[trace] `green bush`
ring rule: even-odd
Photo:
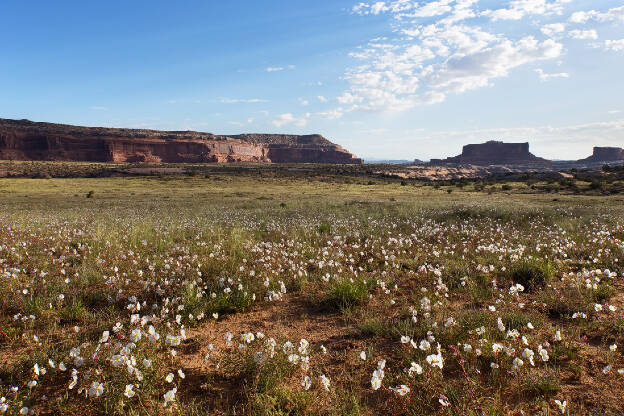
[[[326,296],[325,303],[326,305],[343,311],[362,304],[364,303],[372,286],[372,282],[361,280],[344,279],[332,282]]]
[[[545,260],[538,261],[532,260],[530,261],[522,261],[514,264],[511,268],[510,273],[510,277],[513,282],[521,284],[527,292],[531,292],[538,288],[542,287],[554,277],[554,268],[551,263]]]
[[[332,227],[330,223],[324,222],[325,223],[321,223],[318,227],[318,233],[321,234],[331,234],[332,232]]]

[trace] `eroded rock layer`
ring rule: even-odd
[[[619,147],[594,147],[592,156],[580,161],[587,162],[604,162],[617,161],[624,160],[624,149]]]
[[[430,164],[454,164],[487,165],[500,165],[524,163],[529,163],[546,164],[551,162],[538,157],[529,152],[529,143],[505,143],[498,141],[489,141],[481,144],[473,144],[465,145],[461,155],[444,159],[432,159]]]
[[[87,161],[100,162],[147,162],[170,163],[258,162],[291,163],[321,163],[359,164],[363,161],[319,135],[295,136],[291,135],[250,134],[235,136],[225,136],[189,131],[163,131],[75,126],[17,120],[0,119],[0,159],[9,160]]]

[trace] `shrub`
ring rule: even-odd
[[[554,274],[554,268],[550,262],[544,260],[542,261],[522,261],[514,264],[511,268],[510,273],[510,277],[514,283],[518,283],[524,286],[526,292],[531,292],[538,288],[545,286],[545,284],[553,278]]]
[[[522,397],[534,398],[541,397],[551,397],[557,393],[561,388],[559,384],[559,381],[556,376],[550,375],[528,374],[520,380],[519,392]]]
[[[364,303],[366,299],[372,284],[365,280],[354,280],[345,278],[345,279],[332,282],[326,296],[324,303],[328,306],[344,311]]]
[[[318,233],[321,234],[331,234],[332,232],[332,227],[330,223],[324,222],[325,223],[321,223],[318,227]]]
[[[604,183],[598,180],[592,180],[592,181],[589,186],[590,189],[593,190],[602,190],[604,187]]]

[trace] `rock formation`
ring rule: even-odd
[[[0,160],[27,160],[117,162],[191,163],[240,162],[361,164],[362,160],[319,135],[291,135],[247,134],[235,136],[225,136],[189,131],[164,131],[75,126],[17,120],[0,119]]]
[[[578,162],[605,162],[620,161],[624,160],[624,149],[617,147],[594,147],[592,156],[588,157],[589,158],[579,160]]]
[[[548,164],[550,161],[537,157],[529,152],[529,143],[505,143],[498,141],[489,141],[485,143],[464,145],[461,155],[444,159],[432,159],[429,163],[433,165],[442,164],[485,165],[524,164]]]

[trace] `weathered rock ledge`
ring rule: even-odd
[[[482,166],[493,165],[520,164],[548,164],[552,162],[538,157],[529,152],[529,143],[505,143],[498,141],[490,141],[480,144],[470,144],[463,146],[462,154],[444,159],[432,159],[429,163],[434,165],[441,164],[474,165]]]
[[[624,149],[619,147],[594,147],[592,156],[585,159],[580,160],[579,162],[607,162],[624,160]]]
[[[302,135],[245,134],[236,136],[225,136],[189,131],[165,131],[76,126],[18,120],[0,119],[0,159],[7,160],[85,161],[100,162],[207,163],[247,162],[361,164],[361,160],[342,148],[319,135]]]

